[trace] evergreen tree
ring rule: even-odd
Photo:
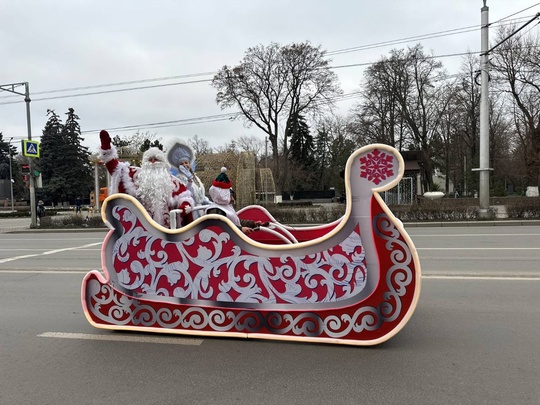
[[[21,196],[23,191],[21,170],[19,165],[15,158],[17,151],[15,147],[7,141],[5,141],[2,133],[0,131],[0,179],[10,180],[10,162],[11,164],[11,174],[14,181],[13,188],[14,198]],[[11,161],[9,160],[11,155]]]
[[[303,166],[308,167],[313,164],[313,158],[314,144],[313,137],[310,133],[309,127],[302,114],[298,114],[290,122],[290,126],[289,130],[290,136],[290,156],[292,160],[303,165]]]
[[[135,154],[132,147],[131,148],[132,141],[126,138],[122,138],[118,135],[115,135],[112,140],[112,144],[117,148],[117,152],[120,158],[126,155],[128,155]]]
[[[62,138],[63,124],[58,115],[52,110],[47,109],[47,113],[48,119],[43,130],[40,144],[41,154],[40,160],[43,189],[39,192],[39,196],[43,199],[49,200],[53,202],[61,202],[61,198],[63,190],[63,186],[62,181],[55,176],[55,174],[61,172],[65,150],[64,151],[65,144]]]
[[[8,142],[4,141],[2,133],[0,131],[0,179],[9,179],[9,172],[10,174],[9,165],[9,154],[10,150]]]
[[[70,108],[66,114],[68,116],[64,126],[59,117],[53,110],[47,110],[48,120],[45,126],[41,140],[41,163],[43,186],[41,197],[50,200],[55,203],[74,200],[78,197],[85,198],[89,193],[92,187],[92,170],[90,165],[88,148],[81,145],[82,138],[80,132],[79,117],[74,113],[74,109]]]
[[[161,150],[163,150],[163,145],[157,139],[153,141],[152,142],[149,138],[145,139],[139,149],[140,152],[143,153],[152,147],[156,147],[160,149]]]
[[[327,184],[327,175],[326,170],[330,165],[330,153],[329,153],[331,142],[331,136],[329,126],[322,124],[317,130],[317,135],[315,139],[314,158],[315,156],[315,166],[314,170],[317,180],[315,189],[324,189]]]
[[[287,131],[290,137],[289,153],[290,165],[290,175],[286,184],[293,195],[295,191],[313,189],[316,183],[313,170],[314,162],[313,156],[314,146],[314,142],[313,137],[310,133],[309,127],[305,120],[304,116],[300,114],[295,114],[289,121]]]
[[[82,198],[86,197],[92,189],[92,168],[90,164],[90,154],[88,148],[82,145],[83,140],[80,127],[78,120],[80,119],[75,113],[73,108],[68,108],[67,117],[63,130],[63,137],[68,147],[68,155],[65,160],[67,176],[67,184],[66,195],[69,202],[79,197]]]

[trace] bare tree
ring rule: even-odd
[[[221,108],[239,107],[241,117],[247,125],[254,125],[261,129],[268,137],[272,148],[273,160],[276,165],[274,171],[280,179],[278,184],[280,191],[287,176],[288,148],[289,134],[285,129],[290,127],[289,121],[299,114],[310,113],[316,115],[332,107],[332,98],[341,93],[336,76],[329,68],[329,63],[320,47],[314,47],[308,42],[283,46],[273,43],[268,46],[261,45],[248,49],[241,63],[234,67],[224,66],[214,77],[212,84],[217,90],[216,101]],[[279,151],[278,142],[280,142],[284,159],[278,159]],[[280,161],[284,168],[280,171]]]
[[[453,103],[450,107],[452,109],[451,124],[453,129],[451,143],[452,152],[448,170],[453,170],[454,185],[459,188],[462,194],[468,194],[469,190],[478,189],[478,175],[470,169],[479,165],[479,122],[480,88],[477,82],[479,75],[479,58],[469,53],[463,59],[456,86]]]
[[[355,132],[364,131],[364,139],[391,144],[401,150],[414,149],[421,151],[423,159],[422,174],[425,189],[430,190],[433,183],[433,170],[436,164],[438,149],[432,144],[438,142],[438,128],[442,112],[449,100],[442,100],[442,87],[436,79],[445,75],[442,64],[429,55],[425,54],[420,44],[406,50],[392,50],[389,57],[383,59],[366,72],[366,89],[363,102],[357,107],[358,126]]]
[[[441,104],[442,86],[437,86],[434,79],[443,75],[442,64],[424,53],[421,46],[417,45],[403,54],[398,53],[392,56],[406,61],[405,71],[402,72],[404,91],[396,92],[401,108],[401,112],[409,130],[413,146],[422,152],[423,162],[422,166],[424,186],[427,190],[432,190],[434,163],[438,157],[436,148],[432,147],[432,142],[435,138],[440,124],[441,113],[446,107]]]
[[[523,35],[519,36],[511,36],[516,31],[515,27],[503,27],[499,31],[495,41],[502,44],[493,51],[491,62],[495,78],[494,83],[497,89],[510,98],[516,107],[515,111],[518,115],[516,122],[522,135],[520,148],[524,155],[527,179],[530,184],[540,185],[540,41],[538,36]]]
[[[361,143],[384,143],[400,149],[403,144],[403,118],[397,96],[397,92],[404,91],[401,87],[402,79],[398,73],[404,69],[397,67],[403,61],[383,59],[370,67],[366,70],[361,102],[353,108],[349,129]]]
[[[262,139],[253,135],[250,136],[244,135],[238,138],[236,142],[237,146],[239,147],[241,151],[253,153],[256,156],[263,156],[265,152],[265,139]]]
[[[195,135],[192,139],[188,140],[189,145],[193,148],[194,151],[196,156],[207,154],[211,154],[212,153],[212,149],[209,145],[208,141],[205,140],[201,138],[197,135]]]

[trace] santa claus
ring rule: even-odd
[[[119,162],[116,147],[112,145],[110,135],[103,129],[100,133],[101,145],[100,158],[105,164],[111,176],[111,182],[108,194],[119,193],[125,193],[137,198],[156,222],[166,227],[170,225],[170,211],[178,208],[182,209],[181,221],[176,222],[185,225],[192,221],[191,208],[195,205],[190,192],[178,179],[170,174],[170,167],[163,152],[159,149],[154,147],[144,152],[141,167],[130,166],[127,162]]]

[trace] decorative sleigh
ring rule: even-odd
[[[398,219],[393,216],[378,193],[396,186],[403,175],[404,165],[402,157],[394,148],[379,143],[358,149],[348,160],[344,175],[347,201],[345,215],[339,220],[326,225],[297,228],[281,225],[262,207],[251,206],[239,211],[239,217],[269,222],[269,232],[254,232],[246,236],[224,216],[209,214],[178,230],[164,228],[152,220],[137,200],[124,194],[109,196],[102,207],[103,219],[111,229],[105,238],[101,254],[103,274],[95,270],[88,272],[82,283],[82,306],[88,321],[97,328],[197,335],[272,339],[357,345],[374,345],[388,340],[403,328],[414,312],[420,294],[420,266],[415,247]]]

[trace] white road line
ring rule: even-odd
[[[90,247],[103,244],[101,243],[103,242],[96,242],[98,243],[93,243],[80,246],[61,249],[51,250],[43,252],[43,253],[27,255],[11,257],[10,258],[0,259],[0,264],[12,261],[17,260],[28,258],[35,257],[43,255],[48,255],[65,251],[84,249],[88,247]]]
[[[99,243],[93,243],[80,246],[53,250],[42,253],[43,255],[47,255],[61,252],[66,251],[83,249],[89,247],[95,246],[97,245],[101,245],[102,242],[97,242]]]
[[[436,248],[416,248],[416,250],[476,250],[474,251],[481,250],[540,250],[540,247],[535,248],[533,247],[529,248],[509,247],[504,247],[482,248],[468,248],[462,247],[450,248],[438,247]]]
[[[0,248],[0,252],[5,251],[41,251],[45,252],[49,250],[49,249],[28,248]],[[99,248],[81,248],[81,250],[90,251],[101,251],[101,249]]]
[[[43,238],[9,238],[9,242],[16,241],[21,241],[25,242],[30,241],[43,241]],[[71,238],[47,238],[47,241],[72,241],[75,239]],[[99,240],[103,241],[103,237],[97,238],[98,237],[94,238],[77,238],[76,240],[80,241],[85,240]]]
[[[55,275],[62,274],[85,274],[94,269],[83,270],[85,269],[77,270],[63,270],[60,269],[56,270],[0,270],[0,274],[4,273],[9,274],[57,274]]]
[[[203,343],[203,339],[195,339],[180,337],[158,337],[137,335],[99,334],[68,333],[56,332],[46,332],[36,336],[41,337],[55,338],[72,339],[92,340],[109,341],[129,342],[146,343],[169,344],[184,345],[194,345],[198,346]]]
[[[409,231],[408,234],[412,237],[467,237],[471,236],[469,237],[496,236],[504,236],[502,237],[511,236],[540,236],[540,234],[538,233],[514,234],[415,234]]]
[[[502,277],[504,276],[469,276],[447,275],[422,275],[421,279],[433,279],[456,280],[482,280],[505,281],[540,281],[540,277],[512,276]]]

